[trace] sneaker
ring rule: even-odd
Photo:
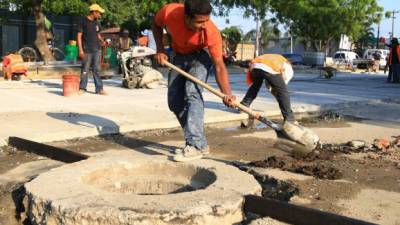
[[[80,89],[78,93],[79,95],[83,95],[86,91],[84,89]]]
[[[192,146],[187,145],[184,149],[183,149],[181,154],[176,154],[173,158],[174,161],[178,162],[182,162],[189,161],[197,159],[201,159],[203,155],[202,154],[199,150]]]
[[[208,145],[206,146],[202,149],[200,149],[200,151],[203,155],[207,155],[210,154],[210,149]]]
[[[108,95],[107,92],[103,91],[105,90],[99,90],[101,91],[97,92],[97,94],[102,95]]]
[[[210,149],[208,145],[202,149],[198,150],[204,155],[206,155],[210,154]],[[178,149],[174,149],[170,152],[177,155],[178,154],[182,154],[183,150],[182,148],[176,148]]]

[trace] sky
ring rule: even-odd
[[[251,30],[251,29],[255,29],[256,24],[255,23],[254,18],[243,18],[243,10],[239,9],[233,9],[228,17],[219,17],[213,16],[213,20],[217,27],[221,29],[231,26],[236,26],[242,29],[245,33]],[[378,0],[378,3],[383,7],[385,11],[400,10],[400,0]],[[380,32],[380,37],[389,37],[389,33],[392,29],[392,19],[387,19],[385,17],[381,23]],[[394,31],[396,37],[400,37],[400,13],[397,13],[395,21],[395,33]],[[377,25],[373,26],[375,30],[375,34],[377,34]],[[226,19],[228,19],[230,23],[226,23]]]

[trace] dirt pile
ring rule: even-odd
[[[348,120],[345,116],[332,111],[325,111],[327,112],[322,112],[315,116],[301,118],[299,121],[299,122],[303,124],[307,124],[311,125],[318,124],[322,122],[328,123],[332,123],[344,122]]]
[[[265,160],[259,161],[254,161],[249,163],[249,166],[254,166],[264,168],[278,168],[283,170],[307,175],[316,177],[322,179],[338,179],[342,177],[342,175],[340,171],[328,162],[317,160],[319,161],[304,160],[288,157],[283,157],[271,156]]]

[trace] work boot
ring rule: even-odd
[[[102,95],[108,95],[107,92],[103,91],[105,90],[99,90],[101,91],[97,92],[97,94]]]
[[[210,154],[210,149],[208,145],[203,148],[199,150],[203,155],[207,155]],[[171,152],[171,153],[176,154],[182,154],[183,150],[182,148],[176,148],[178,149],[173,149]]]
[[[178,162],[182,162],[189,161],[197,159],[201,159],[203,155],[202,154],[198,149],[192,146],[188,145],[183,149],[181,154],[176,154],[173,158],[174,161]]]

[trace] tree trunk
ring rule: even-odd
[[[312,42],[312,46],[315,51],[318,52],[320,51],[320,41],[318,40],[313,40]]]
[[[41,56],[43,60],[45,65],[47,65],[50,61],[54,61],[54,58],[48,46],[45,27],[45,22],[44,15],[42,7],[42,0],[32,0],[32,3],[35,20],[36,26],[36,39],[34,43],[38,49]]]
[[[331,42],[333,38],[328,38],[326,42],[325,49],[325,55],[328,56],[329,56],[331,47]]]

